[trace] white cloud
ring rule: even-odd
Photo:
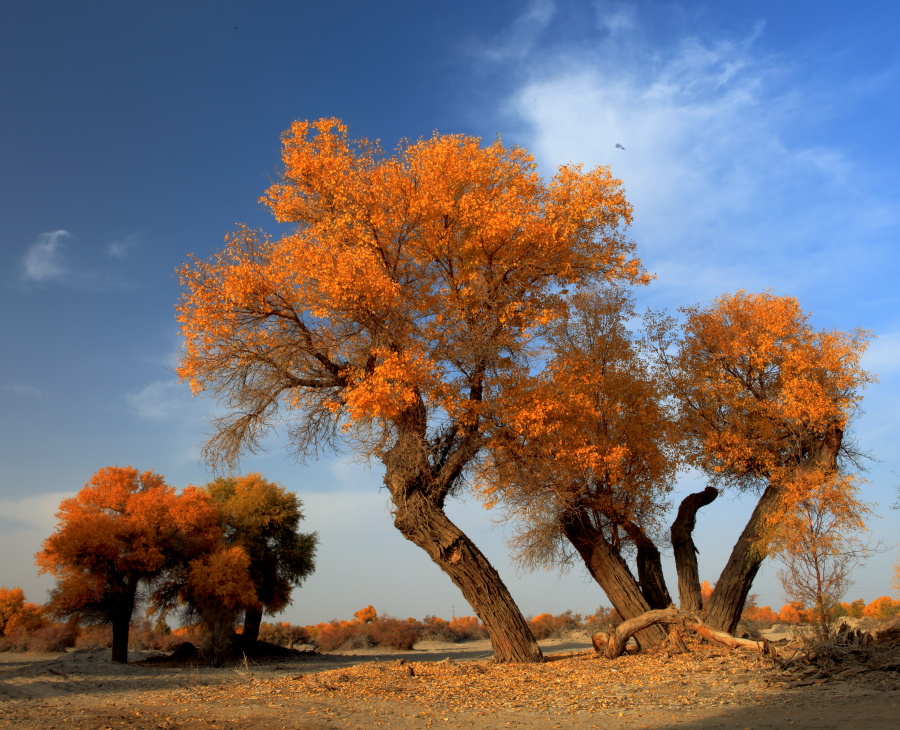
[[[144,387],[125,396],[127,404],[138,417],[147,420],[159,420],[182,419],[186,417],[194,417],[196,411],[189,388],[174,378],[157,380]]]
[[[542,31],[546,28],[556,12],[556,3],[552,0],[530,0],[524,13],[518,18],[488,46],[482,46],[477,49],[480,55],[492,61],[501,62],[513,61],[525,57]]]
[[[142,234],[138,232],[133,232],[124,235],[111,243],[107,248],[107,253],[110,257],[122,260],[128,258],[134,249],[139,245]]]
[[[35,242],[28,249],[23,259],[23,271],[22,278],[27,281],[50,281],[59,280],[67,277],[70,272],[65,260],[64,251],[67,239],[72,238],[72,234],[65,230],[56,230],[56,231],[40,234]]]
[[[17,586],[22,588],[28,600],[42,603],[45,599],[45,592],[53,583],[47,576],[39,577],[34,562],[34,554],[40,550],[42,542],[52,533],[56,525],[55,515],[62,500],[71,497],[74,493],[54,492],[14,499],[0,499],[0,553],[5,557],[0,576],[0,586],[11,587]]]
[[[842,93],[839,80],[826,89],[811,82],[803,58],[774,57],[760,50],[761,25],[740,36],[673,36],[661,41],[658,31],[652,36],[630,5],[611,6],[599,3],[595,30],[590,39],[554,45],[551,28],[531,41],[521,59],[509,56],[505,37],[484,58],[503,61],[515,83],[501,101],[502,124],[517,130],[515,138],[534,154],[543,172],[565,163],[609,164],[635,208],[634,236],[640,257],[660,278],[653,291],[666,290],[669,300],[688,303],[740,288],[774,290],[806,298],[820,295],[822,280],[840,280],[889,255],[872,242],[879,229],[899,223],[896,211],[873,188],[864,172],[840,147],[809,141],[808,128],[825,126]]]

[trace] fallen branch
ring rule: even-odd
[[[767,652],[767,642],[736,638],[731,634],[713,629],[705,624],[697,617],[674,607],[664,609],[652,610],[621,623],[611,632],[598,632],[592,636],[592,643],[596,651],[611,659],[621,656],[624,652],[628,641],[636,632],[655,624],[666,624],[671,628],[680,626],[693,631],[710,641],[732,648],[748,648],[763,652]]]

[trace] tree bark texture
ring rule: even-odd
[[[566,536],[579,553],[591,575],[601,587],[620,615],[626,620],[646,613],[650,608],[633,575],[621,555],[609,545],[603,534],[589,523],[586,518],[581,518],[577,515],[572,515],[563,526]],[[634,638],[642,648],[649,648],[659,644],[667,638],[667,631],[661,626],[649,625],[646,629],[638,631]]]
[[[672,603],[665,581],[663,572],[660,552],[653,542],[639,526],[630,523],[625,528],[636,547],[636,563],[638,574],[638,585],[650,609],[660,609],[669,607]]]
[[[682,500],[675,520],[670,531],[678,579],[678,588],[681,610],[693,613],[699,612],[703,607],[697,559],[698,551],[693,540],[692,534],[696,524],[696,514],[702,507],[711,503],[718,497],[719,491],[708,485],[702,492],[690,494]]]
[[[765,557],[758,549],[757,545],[768,516],[776,507],[780,498],[780,489],[769,485],[762,495],[734,547],[709,600],[706,616],[706,622],[710,627],[731,634],[736,627],[754,579]]]
[[[541,649],[533,637],[528,625],[498,573],[471,540],[447,517],[442,508],[420,490],[413,489],[404,496],[394,497],[394,524],[406,538],[425,550],[436,564],[449,576],[484,624],[490,636],[496,662],[539,662],[543,660]]]
[[[765,647],[765,642],[737,638],[727,633],[712,629],[695,616],[670,606],[666,609],[649,611],[624,622],[610,633],[600,632],[591,637],[595,651],[602,653],[609,659],[617,658],[624,653],[628,639],[633,635],[652,626],[663,624],[683,626],[697,633],[712,642],[721,644],[730,648],[747,648],[763,651]]]

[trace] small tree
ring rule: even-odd
[[[63,501],[56,516],[59,521],[57,529],[44,543],[36,558],[41,573],[50,573],[58,579],[48,605],[50,613],[60,618],[75,617],[83,622],[112,625],[112,660],[127,663],[129,627],[139,590],[159,577],[167,565],[167,553],[174,540],[175,492],[165,484],[162,477],[149,471],[140,473],[134,467],[108,467],[98,471],[75,497]]]
[[[810,607],[808,613],[817,626],[818,633],[824,638],[831,633],[837,614],[836,609],[841,599],[852,584],[851,573],[868,555],[869,551],[856,535],[864,528],[863,519],[868,510],[845,492],[846,484],[829,481],[814,490],[791,510],[782,516],[771,547],[779,551],[778,558],[784,567],[778,573],[785,594],[791,601]]]
[[[244,476],[219,478],[204,486],[218,508],[226,543],[243,549],[249,560],[247,568],[254,587],[255,599],[242,605],[245,615],[243,637],[245,641],[252,642],[258,638],[263,612],[273,615],[291,604],[291,592],[315,571],[317,533],[299,533],[299,524],[303,519],[302,504],[296,495],[255,473]]]

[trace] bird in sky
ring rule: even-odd
[[[615,147],[624,151],[625,149],[621,144],[617,143],[616,143]]]

